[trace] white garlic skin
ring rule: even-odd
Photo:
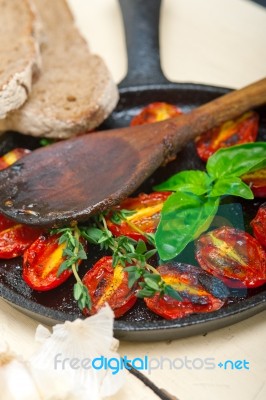
[[[41,400],[42,398],[39,393],[31,374],[30,370],[25,362],[18,359],[8,353],[2,353],[0,356],[0,400]]]

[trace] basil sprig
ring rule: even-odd
[[[241,176],[251,171],[262,168],[266,166],[266,142],[255,142],[222,149],[219,150],[208,159],[206,166],[206,172],[193,170],[180,172],[170,178],[165,182],[155,187],[155,190],[174,192],[166,201],[161,212],[161,219],[155,235],[155,243],[161,260],[170,260],[174,258],[183,251],[187,244],[198,237],[203,232],[208,229],[217,211],[222,196],[229,195],[238,196],[247,199],[253,199],[253,194],[250,188],[241,180]]]

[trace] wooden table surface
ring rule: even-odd
[[[163,0],[160,33],[162,68],[168,79],[177,82],[195,82],[237,88],[266,76],[266,9],[247,0]],[[143,373],[159,388],[163,388],[180,400],[204,400],[208,399],[223,400],[264,400],[266,396],[266,353],[265,349],[266,327],[266,311],[253,317],[232,326],[209,333],[205,336],[198,336],[166,342],[140,343],[120,342],[119,352],[121,356],[126,355],[130,358],[147,356],[160,361],[162,368]],[[69,0],[77,19],[77,23],[88,40],[92,51],[102,55],[106,61],[117,83],[125,76],[127,66],[121,17],[116,0]],[[0,299],[0,329],[1,339],[6,340],[14,351],[26,356],[32,351],[35,330],[38,323],[32,319],[20,313]],[[111,399],[122,400],[142,400],[146,399],[155,400],[160,398],[142,382],[128,373],[127,382],[123,389]],[[217,364],[229,359],[234,361],[240,360],[248,362],[249,369],[230,369],[219,368]],[[201,363],[212,357],[215,361],[216,367],[212,369],[203,368]],[[175,368],[171,366],[169,360],[176,360]]]

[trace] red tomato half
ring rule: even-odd
[[[22,148],[16,148],[11,151],[0,157],[0,170],[4,169],[8,167],[24,156],[30,153],[30,150]]]
[[[197,137],[195,141],[196,145],[196,149],[199,156],[203,161],[207,161],[210,156],[215,153],[218,149],[255,141],[258,133],[259,118],[257,113],[251,111],[247,112],[240,117],[236,119],[228,121],[219,126],[208,131]]]
[[[34,290],[45,291],[52,289],[58,286],[68,279],[72,272],[70,269],[63,271],[58,277],[57,274],[60,266],[65,260],[63,253],[66,246],[66,243],[60,244],[58,242],[59,235],[42,235],[24,252],[23,263],[23,278],[28,285]]]
[[[16,222],[12,220],[1,214],[0,215],[0,232],[15,225],[16,223]]]
[[[134,225],[143,232],[148,233],[154,233],[158,225],[160,218],[160,212],[166,199],[170,196],[171,192],[154,192],[150,194],[140,194],[138,197],[125,199],[115,210],[124,210],[134,211],[134,214],[130,215],[123,221],[119,224],[116,224],[110,220],[110,215],[107,221],[107,226],[115,237],[124,235],[136,240],[142,239],[146,242],[146,238],[139,232],[134,229]]]
[[[17,257],[22,255],[25,250],[37,239],[41,232],[39,229],[34,228],[21,224],[17,224],[13,221],[6,219],[5,224],[5,228],[3,229],[5,217],[0,216],[0,224],[2,225],[0,233],[0,258],[5,259],[9,259]]]
[[[163,102],[154,102],[143,108],[139,114],[134,117],[131,121],[130,125],[133,126],[140,125],[157,122],[170,118],[172,118],[182,114],[182,111],[177,107],[171,104],[170,104]]]
[[[255,197],[261,197],[266,198],[266,168],[262,168],[253,172],[248,173],[242,176],[241,177],[241,178],[245,183],[249,185]]]
[[[204,288],[199,282],[199,277],[202,273],[201,268],[189,265],[173,263],[159,266],[157,269],[166,284],[170,285],[182,296],[182,301],[177,300],[165,294],[163,295],[157,294],[152,297],[148,297],[144,298],[147,307],[155,313],[167,319],[175,319],[184,317],[194,313],[205,313],[214,311],[220,309],[223,305],[225,301],[215,297],[207,291]]]
[[[243,231],[225,226],[209,232],[201,236],[196,242],[196,257],[200,265],[203,269],[224,281],[230,287],[239,287],[253,288],[263,285],[266,281],[266,254],[257,240],[247,233]]]
[[[128,284],[128,273],[124,271],[123,267],[118,264],[115,268],[112,265],[112,256],[105,256],[98,261],[85,275],[82,281],[85,286],[87,287],[91,297],[92,302],[92,306],[91,310],[85,309],[83,310],[84,314],[89,315],[95,314],[107,302],[114,312],[116,318],[121,316],[129,310],[135,303],[137,299],[135,295],[136,291],[136,285],[129,289]]]
[[[255,217],[251,222],[250,224],[253,230],[254,235],[261,245],[266,248],[266,203],[265,203],[260,206],[260,207]]]
[[[24,250],[30,246],[33,242],[39,236],[41,231],[37,229],[24,225],[18,224],[14,221],[0,214],[0,258],[7,259],[14,258],[23,254]],[[21,148],[17,148],[13,150],[0,157],[0,170],[4,169],[8,167],[31,151],[26,149]]]

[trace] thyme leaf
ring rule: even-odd
[[[54,229],[49,233],[54,234],[60,234],[58,242],[60,244],[65,244],[65,248],[63,254],[65,261],[61,264],[57,274],[59,277],[61,273],[66,270],[71,269],[75,277],[76,282],[73,288],[73,294],[74,298],[77,302],[80,309],[82,310],[86,307],[90,309],[91,307],[91,300],[90,295],[86,286],[82,282],[79,276],[78,271],[78,266],[80,261],[87,258],[86,252],[83,245],[80,240],[81,233],[76,223],[70,227],[57,229]]]

